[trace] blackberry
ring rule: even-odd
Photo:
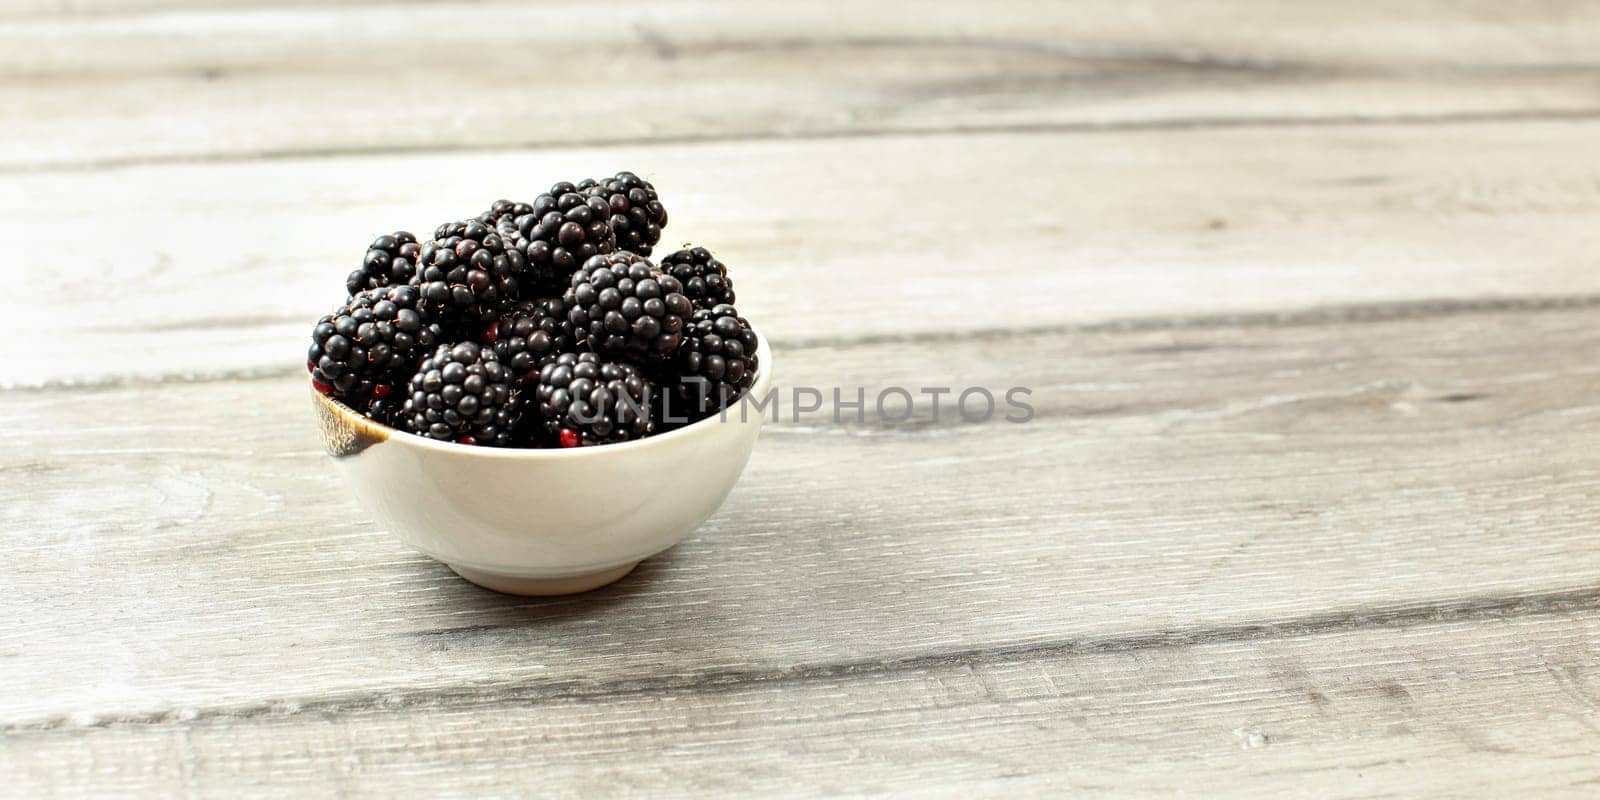
[[[347,277],[346,286],[349,294],[353,295],[363,290],[393,285],[407,285],[415,275],[420,246],[414,234],[404,231],[396,231],[376,238],[369,247],[363,259],[361,266]]]
[[[615,236],[617,249],[648,256],[661,237],[661,229],[667,225],[667,213],[652,185],[633,173],[624,171],[612,177],[598,181],[591,179],[579,183],[576,188],[589,197],[603,199],[610,210],[610,226]]]
[[[397,426],[400,412],[404,404],[406,384],[402,383],[400,385],[380,384],[375,387],[370,401],[365,412],[366,417],[382,424],[390,426]]]
[[[483,223],[501,233],[504,239],[506,234],[499,227],[501,220],[514,220],[518,217],[531,213],[533,209],[530,204],[501,199],[494,202],[489,210],[478,216],[476,220]]]
[[[693,308],[677,279],[659,270],[646,258],[628,251],[595,256],[574,273],[563,299],[569,307],[569,318],[578,337],[587,342],[591,350],[612,358],[658,362],[668,360],[681,345],[683,327]]]
[[[482,222],[475,219],[441,225],[435,232],[434,239],[421,247],[418,258],[418,272],[412,282],[421,288],[423,299],[431,305],[440,321],[449,323],[490,321],[509,309],[516,301],[519,277],[525,272],[525,260],[520,252],[507,248],[501,237]]]
[[[635,367],[622,363],[605,361],[597,353],[564,353],[540,369],[536,389],[538,411],[547,431],[563,447],[587,446],[626,441],[648,436],[654,428],[650,412],[655,386]]]
[[[417,288],[409,286],[393,286],[360,291],[332,313],[321,318],[314,328],[308,356],[308,365],[318,389],[360,409],[377,386],[390,384],[402,379],[416,355],[435,345],[440,330],[429,317]]]
[[[722,304],[712,308],[695,311],[686,329],[684,343],[679,352],[677,367],[679,382],[674,388],[675,399],[682,402],[672,405],[672,414],[679,416],[704,416],[730,406],[752,386],[759,366],[757,356],[757,336],[732,305]]]
[[[510,446],[520,419],[523,402],[510,369],[500,363],[493,349],[468,341],[455,344],[442,344],[422,361],[408,383],[408,396],[400,413],[400,421],[406,430],[432,439],[487,446]]]
[[[499,212],[495,224],[502,237],[524,257],[531,280],[559,289],[578,267],[594,255],[614,251],[616,242],[610,223],[611,211],[605,199],[586,197],[571,183],[562,182],[552,186],[549,192],[539,195],[531,205],[500,200],[489,213]]]
[[[568,318],[568,306],[559,296],[540,299],[521,302],[509,313],[501,317],[495,328],[492,345],[501,363],[507,365],[519,379],[535,374],[541,366],[562,353],[572,352],[577,345],[571,322]]]
[[[662,258],[660,263],[661,269],[676,278],[684,286],[684,293],[698,309],[709,309],[720,304],[731,304],[735,302],[735,293],[724,264],[702,246],[680,250]]]

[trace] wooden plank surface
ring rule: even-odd
[[[696,537],[606,594],[551,602],[503,600],[467,585],[383,535],[352,504],[315,441],[302,378],[0,395],[0,505],[10,526],[30,522],[37,535],[11,543],[0,610],[16,621],[2,636],[13,692],[4,719],[18,727],[75,727],[77,716],[133,720],[373,695],[409,696],[467,686],[575,687],[679,680],[1031,646],[1137,631],[1190,631],[1306,617],[1585,591],[1600,581],[1600,545],[1591,510],[1600,464],[1586,441],[1599,423],[1596,311],[1586,309],[1432,314],[1361,324],[1339,321],[1009,336],[789,349],[776,354],[780,385],[1031,386],[1038,418],[1027,424],[968,425],[923,405],[918,424],[891,427],[815,420],[772,426],[733,497]],[[87,680],[62,679],[65,664]]]
[[[1269,313],[1338,305],[1589,295],[1599,291],[1600,164],[1590,157],[1600,122],[1521,122],[1502,124],[1178,131],[957,135],[859,140],[665,145],[482,155],[419,156],[152,167],[0,177],[0,242],[54,279],[0,298],[0,311],[15,325],[52,335],[0,342],[0,386],[283,374],[298,368],[309,322],[342,299],[342,280],[372,236],[400,225],[420,230],[559,177],[640,168],[665,192],[673,215],[666,241],[710,243],[736,271],[742,306],[779,343],[1098,323],[1179,314]],[[121,213],[86,218],[82,205],[89,196]],[[430,175],[429,192],[416,192],[417,175]]]
[[[0,140],[0,319],[0,537],[0,687],[0,796],[259,795],[809,795],[1591,796],[1600,779],[1600,534],[1597,530],[1600,318],[1595,7],[1569,3],[1035,2],[894,6],[686,1],[583,4],[25,0],[0,8],[0,100],[14,111]],[[552,181],[622,168],[656,180],[674,216],[666,241],[711,244],[735,269],[743,308],[775,342],[781,386],[1030,386],[1037,417],[1025,425],[934,417],[924,395],[908,424],[810,418],[773,424],[729,502],[696,536],[612,587],[584,597],[534,601],[484,593],[397,544],[350,503],[314,437],[300,360],[306,333],[372,235],[401,225],[419,230]]]
[[[1498,5],[1431,3],[1399,8],[1390,3],[1163,2],[1011,3],[998,10],[986,3],[929,0],[911,14],[895,4],[629,0],[604,4],[522,3],[395,7],[335,4],[229,13],[210,11],[15,20],[0,26],[0,104],[29,112],[10,116],[0,147],[0,170],[251,156],[473,149],[607,142],[806,136],[962,129],[1186,127],[1259,121],[1596,116],[1594,43],[1600,35],[1600,8],[1555,2]]]
[[[218,717],[175,716],[141,725],[91,724],[76,729],[14,733],[0,763],[15,788],[37,797],[89,789],[111,796],[171,794],[405,796],[424,794],[701,797],[733,795],[892,794],[924,796],[1261,796],[1302,798],[1592,796],[1600,769],[1592,755],[1600,744],[1600,618],[1591,595],[1580,610],[1498,609],[1436,619],[1410,617],[1349,629],[1333,626],[1265,638],[1250,630],[1219,630],[1200,642],[1098,641],[985,655],[961,655],[859,671],[803,671],[743,681],[594,692],[487,689],[415,700],[375,697],[335,708],[277,707]],[[446,638],[438,647],[459,653],[462,643]]]

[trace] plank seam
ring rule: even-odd
[[[1555,592],[1470,598],[1444,603],[1415,603],[1309,615],[1290,620],[1248,622],[1187,630],[1177,629],[958,650],[899,658],[828,663],[759,670],[720,670],[588,684],[577,680],[419,689],[367,690],[310,698],[284,698],[239,705],[100,715],[61,715],[0,725],[0,735],[76,733],[96,729],[284,719],[302,716],[326,717],[437,709],[479,708],[576,700],[590,701],[691,692],[729,692],[757,686],[780,686],[862,676],[882,676],[933,668],[1002,666],[1035,660],[1287,639],[1358,631],[1406,629],[1426,625],[1553,616],[1600,611],[1600,589],[1587,588]],[[409,634],[429,638],[463,636],[519,626],[464,626]]]
[[[888,344],[990,341],[1057,335],[1135,333],[1232,328],[1271,329],[1394,322],[1495,313],[1531,314],[1582,310],[1600,307],[1600,293],[1563,296],[1531,296],[1465,299],[1439,299],[1319,306],[1295,310],[1119,318],[1105,321],[954,331],[919,331],[836,337],[798,337],[773,339],[774,349],[787,350],[864,348]],[[302,374],[305,368],[298,363],[291,365],[156,375],[113,375],[30,384],[0,384],[0,394],[108,390],[174,385],[275,380]]]
[[[604,139],[498,142],[441,147],[435,144],[373,146],[357,148],[266,149],[241,153],[125,157],[40,163],[0,165],[0,176],[87,172],[152,167],[345,158],[445,155],[560,149],[598,149],[630,147],[842,140],[847,139],[924,138],[965,135],[1082,134],[1160,131],[1181,132],[1257,128],[1286,128],[1508,124],[1536,122],[1600,122],[1600,108],[1517,111],[1472,111],[1406,115],[1267,115],[1248,117],[1194,117],[1142,120],[1049,122],[990,125],[960,125],[931,128],[897,127],[842,129]]]

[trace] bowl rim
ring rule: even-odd
[[[319,391],[313,385],[312,393],[316,399],[354,425],[370,427],[382,431],[390,441],[396,439],[421,448],[500,459],[570,459],[601,456],[605,454],[663,446],[708,430],[710,424],[725,424],[720,413],[673,430],[636,440],[585,447],[559,448],[516,448],[467,445],[428,438],[369,419],[341,401]],[[758,340],[757,349],[758,369],[751,387],[741,398],[755,394],[765,394],[771,382],[772,368],[772,353],[767,339],[756,326],[750,325]],[[730,413],[728,421],[742,423],[744,419],[734,420]],[[753,418],[758,422],[765,418],[761,413]]]

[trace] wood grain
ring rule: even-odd
[[[1600,345],[1598,7],[1569,3],[1012,2],[891,5],[827,2],[410,3],[276,0],[20,0],[0,8],[0,100],[11,110],[0,146],[0,512],[0,796],[857,795],[1591,796],[1600,782],[1600,454]],[[770,425],[740,487],[695,537],[595,595],[538,601],[484,593],[386,536],[350,501],[315,440],[300,360],[305,336],[372,235],[401,225],[418,231],[552,182],[623,168],[655,180],[674,215],[666,242],[708,244],[734,267],[742,307],[776,343],[779,385],[858,390],[1028,386],[1034,420],[969,422],[920,393],[905,423],[810,416]]]
[[[452,1],[465,8],[474,5],[476,0],[8,0],[0,10],[0,20],[23,20],[46,19],[81,20],[99,17],[126,17],[156,13],[205,13],[257,11],[289,11],[314,7],[379,5],[389,7],[396,13],[408,13],[413,5],[443,5]]]
[[[1138,132],[1107,136],[1079,133],[947,135],[859,140],[657,146],[428,157],[346,158],[0,177],[0,245],[18,257],[0,266],[23,290],[0,295],[0,312],[16,329],[49,331],[51,335],[0,341],[0,386],[287,374],[298,369],[310,323],[342,298],[342,281],[373,235],[402,226],[418,230],[478,210],[499,195],[523,195],[556,177],[638,168],[659,185],[673,214],[666,241],[708,244],[732,266],[743,310],[780,344],[1104,323],[1135,318],[1287,312],[1329,306],[1557,297],[1600,293],[1594,253],[1600,251],[1600,167],[1589,157],[1600,123],[1538,122],[1513,124]],[[85,215],[84,197],[118,213]],[[19,280],[25,267],[52,280]]]
[[[521,147],[567,144],[1048,127],[1190,126],[1244,122],[1582,115],[1600,114],[1593,43],[1600,34],[1600,10],[1588,5],[1550,2],[1495,6],[1431,3],[1400,8],[1387,3],[1091,2],[1065,8],[1043,0],[995,4],[929,0],[911,16],[892,3],[607,2],[603,13],[581,3],[522,3],[392,7],[338,4],[245,11],[18,19],[0,25],[0,104],[29,111],[11,116],[0,146],[0,169],[127,164],[159,160]],[[67,6],[92,11],[97,1]]]
[[[474,589],[375,530],[344,494],[314,438],[299,378],[0,395],[0,510],[8,537],[0,612],[15,621],[0,634],[6,680],[0,724],[18,732],[257,714],[269,709],[426,702],[441,692],[527,691],[559,696],[644,687],[681,689],[807,670],[834,671],[1101,640],[1200,641],[1225,629],[1282,630],[1427,619],[1455,606],[1475,615],[1589,603],[1600,569],[1592,506],[1600,465],[1587,442],[1600,424],[1595,310],[1431,315],[1380,321],[1051,333],[781,350],[777,362],[782,385],[1030,385],[1039,418],[1028,424],[963,424],[946,410],[936,423],[924,396],[916,422],[899,426],[811,420],[772,426],[728,504],[691,540],[600,595],[551,601],[513,600]]]
[[[332,708],[279,708],[235,716],[13,733],[0,753],[10,790],[37,797],[95,792],[103,795],[356,796],[471,795],[644,796],[875,794],[962,797],[985,794],[1115,797],[1203,794],[1317,798],[1537,796],[1588,798],[1600,776],[1593,754],[1600,742],[1600,610],[1587,610],[1327,632],[1272,639],[1228,638],[1186,645],[1027,652],[986,657],[963,657],[850,673],[775,675],[763,680],[684,688],[545,694],[507,687],[415,705],[372,702]],[[441,659],[460,653],[448,638]]]

